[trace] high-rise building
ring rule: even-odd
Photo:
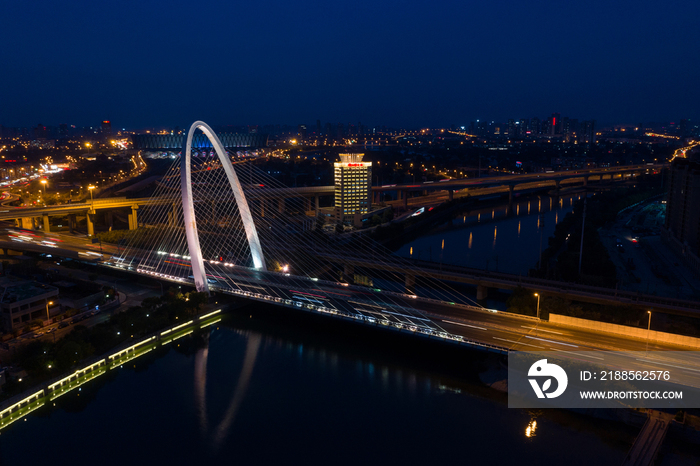
[[[372,162],[362,162],[364,154],[350,153],[340,155],[340,161],[334,163],[335,175],[335,214],[337,222],[343,222],[354,219],[355,214],[366,214],[371,206],[371,192]]]
[[[560,113],[552,113],[552,115],[550,119],[550,134],[553,136],[562,134],[561,128],[562,126],[562,122]]]
[[[666,229],[664,237],[669,240],[669,244],[683,256],[696,273],[700,274],[700,208],[700,167],[699,156],[688,158],[676,158],[671,165],[669,180],[670,181],[666,207]]]
[[[508,122],[508,137],[510,138],[514,138],[517,136],[516,131],[516,125],[514,119],[509,119]]]
[[[520,119],[519,124],[519,134],[522,138],[526,135],[529,130],[529,120],[527,119]]]
[[[306,140],[307,136],[307,128],[305,124],[299,124],[298,127],[297,131],[297,135],[300,140],[300,142]]]
[[[111,135],[112,131],[111,124],[111,122],[106,120],[101,122],[101,133],[106,136]]]
[[[686,119],[682,119],[680,120],[679,129],[679,133],[681,137],[686,137],[690,135],[689,128],[690,130],[690,120]]]
[[[595,120],[591,120],[587,121],[582,121],[580,125],[580,129],[581,135],[579,139],[580,141],[585,143],[594,144],[596,140],[595,125]]]

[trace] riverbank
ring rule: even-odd
[[[224,306],[215,305],[203,310],[201,314],[184,323],[170,326],[151,333],[143,337],[136,342],[131,338],[125,343],[108,351],[97,357],[82,362],[79,368],[72,372],[66,373],[35,385],[21,393],[0,403],[0,430],[8,426],[46,404],[105,373],[155,349],[159,345],[165,345],[193,332],[193,328],[203,328],[216,323],[220,321]]]
[[[555,432],[571,432],[578,440],[576,445],[603,445],[616,451],[612,465],[623,457],[639,431],[618,420],[603,423],[589,415],[557,410],[539,412],[507,409],[505,394],[483,384],[478,375],[501,364],[493,355],[392,333],[326,316],[256,303],[228,311],[222,321],[218,315],[205,317],[199,326],[196,322],[146,337],[144,344],[107,354],[105,363],[62,382],[45,404],[20,407],[37,418],[1,437],[22,446],[17,438],[70,421],[81,442],[92,442],[93,438],[82,433],[82,426],[104,416],[102,409],[119,410],[100,430],[100,437],[112,437],[111,426],[141,435],[140,426],[171,439],[184,428],[189,438],[197,443],[200,435],[212,442],[224,435],[240,440],[241,431],[251,431],[260,436],[260,428],[293,420],[306,438],[318,438],[306,423],[319,423],[343,437],[343,424],[355,433],[353,443],[367,428],[365,413],[372,413],[373,425],[383,432],[383,448],[410,448],[390,437],[397,427],[405,435],[402,427],[390,425],[395,419],[413,429],[430,425],[433,432],[439,426],[473,442],[476,437],[466,426],[474,426],[483,433],[493,434],[519,452],[501,462],[506,465],[533,454],[534,444],[514,447],[516,437],[558,450],[558,459],[570,456],[573,450],[550,445]],[[487,459],[494,456],[477,445],[487,445],[486,437],[473,447],[475,457]],[[179,453],[201,452],[200,447],[178,440]],[[174,376],[163,385],[152,386],[152,381],[164,379],[164,364]],[[238,407],[231,423],[219,424],[233,405]],[[279,352],[286,356],[271,368],[270,356]],[[385,408],[400,402],[411,403],[394,411]],[[188,428],[180,424],[183,417],[193,424]],[[159,430],[147,419],[162,422]],[[249,440],[235,444],[239,452]],[[232,368],[232,376],[224,377],[225,368]],[[161,337],[160,343],[150,343],[149,338]],[[418,412],[426,408],[425,420]],[[294,458],[304,457],[295,449]],[[347,382],[349,373],[356,382]],[[124,392],[124,384],[134,388]],[[211,427],[199,430],[201,423]],[[448,416],[447,405],[455,416]],[[379,395],[369,394],[372,387]],[[342,448],[331,439],[334,448]]]

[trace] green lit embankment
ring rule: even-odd
[[[187,322],[148,336],[136,343],[112,353],[108,356],[93,361],[72,373],[59,379],[54,379],[39,389],[35,388],[13,398],[0,405],[0,430],[5,428],[14,422],[23,418],[31,412],[109,371],[152,351],[159,346],[163,346],[192,333],[197,329],[205,328],[220,322],[222,309],[219,309],[195,318]]]

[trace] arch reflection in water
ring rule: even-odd
[[[243,366],[229,404],[220,423],[212,429],[212,446],[214,450],[218,450],[225,439],[230,427],[235,420],[238,411],[248,389],[259,350],[261,339],[260,333],[250,332],[247,336],[247,340]],[[209,431],[206,396],[207,364],[209,352],[209,338],[207,337],[205,347],[199,349],[195,357],[195,395],[197,399],[197,411],[199,418],[202,435],[206,437]]]

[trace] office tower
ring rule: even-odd
[[[110,134],[112,133],[111,122],[106,120],[101,122],[101,133],[106,136],[112,135]]]
[[[581,141],[590,144],[594,144],[596,140],[595,129],[595,120],[582,121],[580,125],[581,133]]]
[[[363,154],[349,153],[340,155],[340,161],[334,163],[335,189],[335,213],[337,222],[352,221],[356,213],[366,214],[371,206],[371,190],[372,162],[362,162]]]
[[[561,127],[561,117],[560,113],[552,113],[550,120],[550,132],[549,134],[553,136],[556,135],[562,134]]]

